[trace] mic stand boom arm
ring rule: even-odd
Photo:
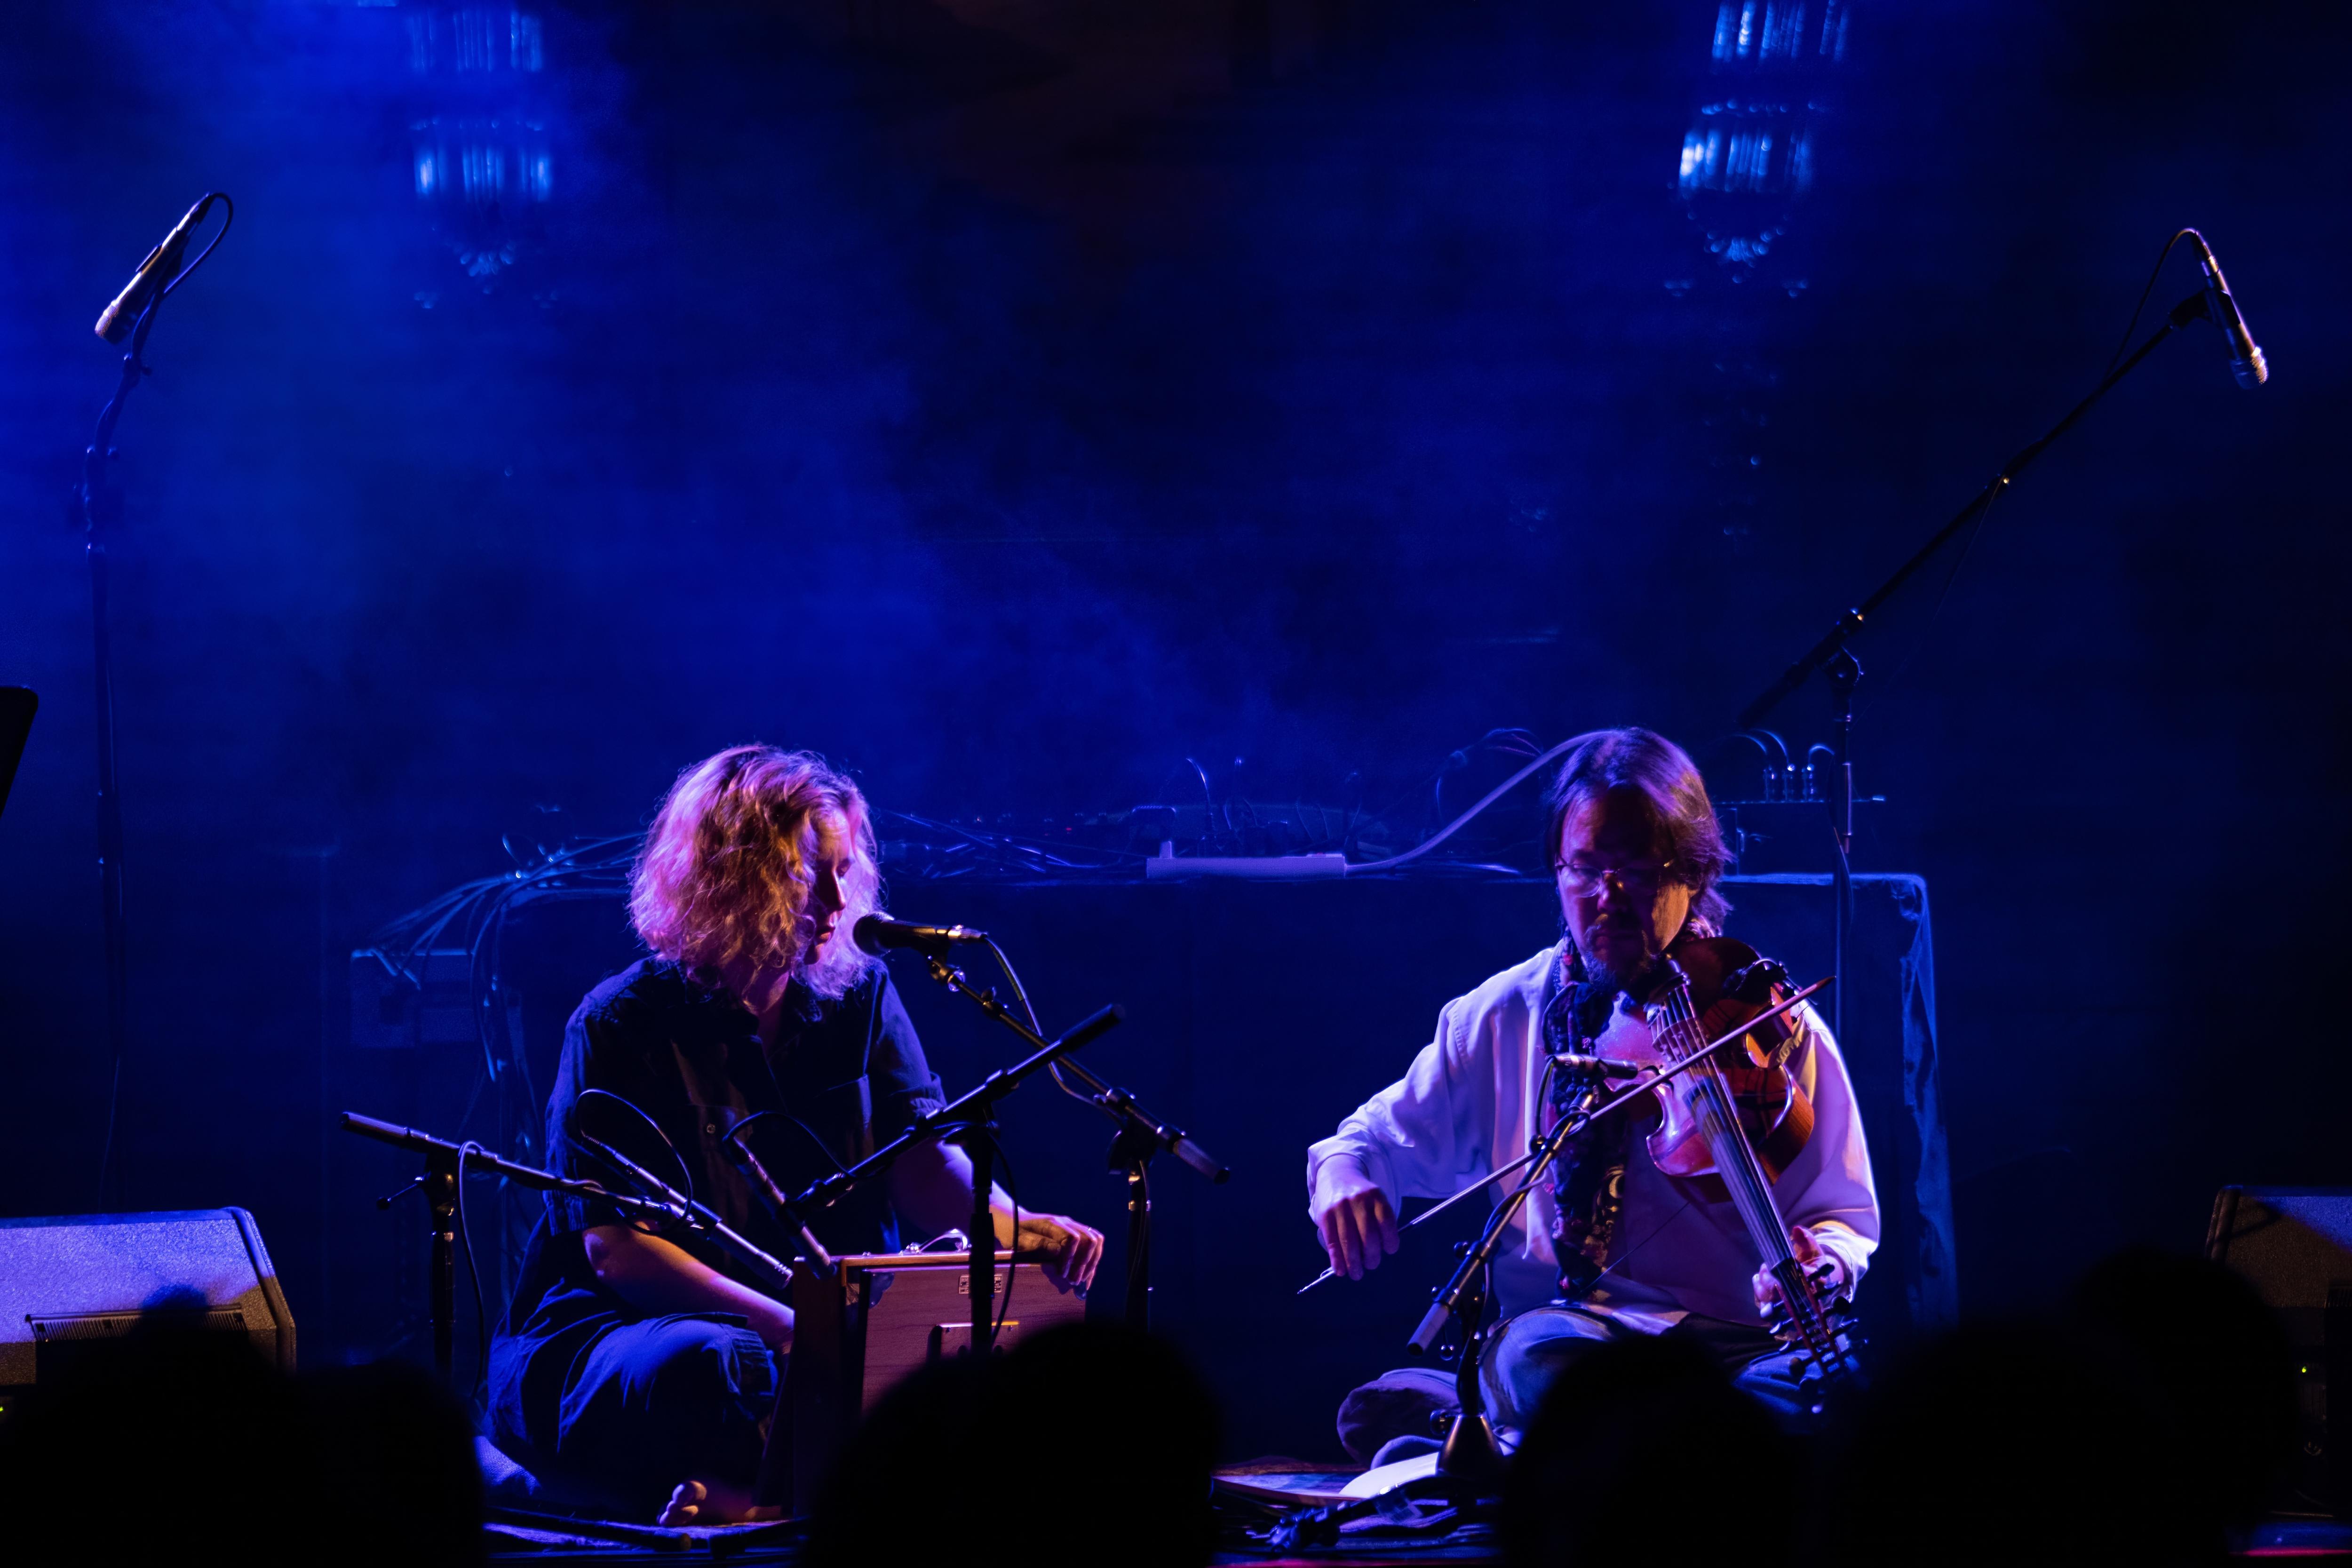
[[[446,1380],[454,1367],[455,1274],[454,1226],[457,1182],[467,1171],[497,1174],[521,1186],[597,1200],[632,1219],[684,1219],[739,1257],[789,1281],[790,1269],[729,1226],[717,1215],[597,1143],[594,1151],[661,1195],[648,1199],[614,1193],[596,1183],[565,1177],[506,1160],[473,1143],[457,1144],[408,1128],[346,1110],[340,1119],[342,1130],[425,1156],[424,1184],[432,1217],[428,1310],[433,1329],[436,1368]]]
[[[1192,1141],[1182,1130],[1162,1123],[1141,1108],[1129,1091],[1109,1085],[1075,1061],[1065,1059],[1055,1064],[1055,1073],[1068,1073],[1082,1082],[1089,1092],[1080,1096],[1119,1127],[1111,1149],[1112,1168],[1125,1172],[1129,1188],[1129,1268],[1124,1319],[1134,1328],[1149,1329],[1150,1233],[1150,1161],[1163,1149],[1217,1185],[1226,1183],[1231,1171]],[[973,1001],[982,1010],[1034,1046],[1043,1047],[1043,1038],[989,990],[973,987],[961,971],[947,963],[940,952],[929,953],[929,972],[936,981]],[[975,1181],[975,1224],[980,1224],[980,1195],[985,1184]],[[982,1276],[974,1272],[975,1289]]]
[[[747,1120],[720,1140],[721,1153],[744,1175],[765,1203],[778,1222],[799,1239],[810,1261],[823,1270],[833,1268],[833,1258],[798,1214],[790,1196],[783,1192],[772,1174],[739,1135],[752,1123]]]
[[[2195,320],[2210,317],[2205,295],[2201,291],[2174,306],[2165,323],[2049,430],[2012,456],[1985,487],[1857,606],[1847,611],[1815,645],[1795,661],[1738,715],[1738,729],[1754,729],[1815,671],[1830,664],[1854,632],[1929,560],[1980,514],[2052,445],[2076,424],[2163,341]]]
[[[789,1289],[793,1275],[791,1268],[741,1235],[708,1206],[672,1187],[656,1175],[628,1159],[613,1146],[574,1128],[569,1135],[593,1155],[639,1185],[662,1216],[679,1221],[704,1234],[736,1258],[769,1274],[777,1289]]]
[[[2049,447],[2079,421],[2168,337],[2200,318],[2213,320],[2207,291],[2202,290],[2176,305],[2161,326],[2044,434],[2011,456],[1989,483],[1855,607],[1847,610],[1821,638],[1739,713],[1737,729],[1753,731],[1818,669],[1828,673],[1837,700],[1834,793],[1831,801],[1833,842],[1837,851],[1833,878],[1833,970],[1846,972],[1852,918],[1852,867],[1854,792],[1851,746],[1854,692],[1864,670],[1847,646],[1853,634],[1909,579],[1972,522],[1981,519],[1996,500]],[[1832,1003],[1832,1033],[1843,1037],[1842,995]]]
[[[1032,1055],[1011,1067],[994,1071],[966,1093],[845,1171],[820,1179],[792,1200],[793,1210],[814,1212],[831,1206],[857,1184],[885,1173],[908,1149],[951,1131],[962,1131],[974,1170],[974,1230],[970,1238],[973,1354],[982,1355],[992,1342],[994,1226],[989,1201],[992,1181],[988,1140],[994,1103],[1040,1068],[1097,1038],[1123,1020],[1123,1010],[1115,1004],[1098,1010],[1054,1042],[1045,1042],[990,997],[973,992],[961,974],[934,956],[929,963],[935,977],[979,1001],[985,1010],[1038,1047]]]

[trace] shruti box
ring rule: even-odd
[[[805,1517],[846,1439],[873,1405],[907,1375],[934,1362],[969,1352],[971,1339],[971,1261],[965,1252],[843,1256],[830,1271],[803,1267],[796,1273],[792,1291],[795,1322],[783,1399],[790,1431],[792,1512]],[[1024,1336],[1084,1318],[1084,1298],[1055,1287],[1037,1263],[999,1260],[993,1273],[991,1310],[1000,1321],[994,1345],[1000,1352]]]

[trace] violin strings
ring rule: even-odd
[[[1753,1160],[1717,1160],[1717,1172],[1768,1268],[1779,1275],[1781,1265],[1795,1261],[1785,1226]],[[1690,1069],[1693,1084],[1687,1099],[1698,1111],[1702,1132],[1712,1150],[1723,1149],[1728,1138],[1746,1139],[1719,1069],[1712,1061]],[[1667,992],[1657,1005],[1665,1044],[1677,1065],[1707,1044],[1690,1001],[1686,983]],[[1786,1301],[1789,1317],[1807,1347],[1818,1354],[1835,1350],[1801,1268],[1797,1294],[1804,1299]]]

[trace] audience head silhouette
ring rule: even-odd
[[[1712,1357],[1696,1344],[1664,1336],[1619,1340],[1601,1346],[1567,1367],[1547,1393],[1510,1466],[1500,1526],[1507,1557],[1513,1568],[1557,1568],[1605,1563],[1741,1563],[1746,1568],[1778,1568],[1792,1560],[1797,1536],[1797,1464],[1790,1444],[1761,1405],[1735,1387]]]
[[[468,1416],[427,1373],[387,1364],[288,1378],[261,1357],[245,1334],[206,1330],[201,1297],[153,1302],[129,1335],[77,1344],[0,1427],[0,1516],[9,1520],[9,1542],[33,1562],[45,1536],[75,1563],[142,1564],[218,1551],[254,1564],[465,1565],[484,1561],[480,1489]]]
[[[1192,1568],[1208,1561],[1214,1544],[1209,1490],[1218,1442],[1215,1406],[1205,1386],[1181,1355],[1160,1340],[1110,1323],[1085,1322],[1056,1328],[1024,1341],[983,1367],[961,1359],[934,1364],[904,1382],[879,1403],[845,1450],[813,1522],[808,1558],[813,1564],[867,1565],[881,1542],[927,1542],[968,1563],[974,1520],[990,1520],[984,1563],[1033,1562],[1045,1542],[1059,1542],[1076,1557],[1100,1555],[1133,1568]]]
[[[2141,1247],[2117,1253],[2089,1270],[2073,1293],[2072,1317],[2079,1331],[2093,1343],[2128,1362],[2167,1406],[2190,1456],[2189,1461],[2227,1525],[2251,1525],[2272,1500],[2296,1447],[2298,1421],[2293,1348],[2278,1319],[2244,1279],[2207,1259]]]

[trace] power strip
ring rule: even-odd
[[[1178,857],[1164,847],[1162,853],[1145,861],[1146,880],[1181,879],[1210,878],[1250,879],[1327,879],[1345,877],[1349,868],[1345,856],[1338,853],[1250,858]]]

